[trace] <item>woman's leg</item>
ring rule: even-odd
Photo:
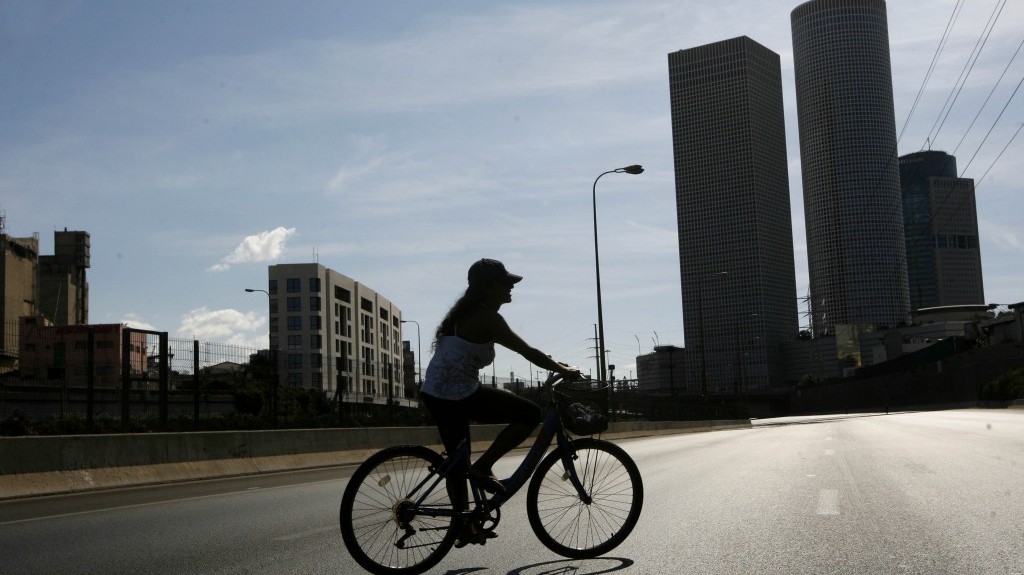
[[[454,455],[460,443],[465,439],[467,444],[467,449],[471,448],[470,423],[466,410],[461,401],[453,401],[436,398],[425,394],[420,394],[424,405],[431,414],[436,423],[442,441],[449,456]],[[468,490],[465,478],[469,468],[469,457],[467,456],[452,468],[446,482],[447,490],[455,510],[460,511],[467,509],[468,505]]]
[[[521,444],[533,431],[541,421],[542,414],[540,408],[531,401],[503,390],[487,387],[482,387],[466,400],[470,419],[482,423],[505,423],[510,424],[499,433],[489,448],[477,458],[472,467],[477,474],[492,475],[491,467],[504,455]]]

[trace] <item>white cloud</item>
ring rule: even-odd
[[[210,271],[219,272],[229,270],[232,264],[265,262],[277,260],[284,251],[287,239],[296,233],[295,228],[278,227],[273,230],[262,232],[256,235],[247,236],[235,249],[231,254],[223,258],[221,262],[210,267]]]
[[[255,347],[266,347],[266,331],[264,327],[266,318],[253,312],[244,313],[233,309],[210,310],[204,306],[187,312],[175,336],[200,340]]]
[[[121,321],[121,323],[131,328],[135,329],[153,331],[158,331],[156,327],[142,320],[137,314],[131,313],[127,313]]]

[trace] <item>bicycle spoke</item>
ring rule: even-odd
[[[401,447],[383,451],[371,457],[350,478],[342,504],[341,524],[346,546],[358,563],[371,572],[419,573],[434,565],[449,548],[454,538],[451,528],[453,513],[443,481],[425,483],[441,461],[440,456],[426,448]],[[420,490],[416,497],[427,496],[420,505],[414,501],[413,490]],[[424,489],[433,489],[428,494]]]
[[[607,442],[593,439],[582,439],[574,442],[573,469],[589,502],[585,503],[573,482],[566,475],[559,454],[555,452],[541,464],[531,485],[527,503],[529,519],[534,530],[543,543],[556,552],[571,557],[594,557],[615,547],[626,537],[635,525],[642,505],[642,484],[635,465],[621,449]]]

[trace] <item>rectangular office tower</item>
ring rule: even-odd
[[[812,317],[815,335],[897,326],[910,320],[901,196],[900,191],[886,5],[884,0],[812,0],[797,7],[791,14]]]
[[[956,157],[940,151],[923,151],[899,157],[911,310],[933,307],[984,303],[984,294],[974,184],[973,179],[957,178]]]
[[[668,57],[687,370],[687,392],[725,395],[765,388],[781,380],[781,342],[795,339],[798,330],[793,247],[779,56],[746,36],[670,53]]]

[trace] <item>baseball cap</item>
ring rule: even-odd
[[[514,284],[522,280],[522,276],[509,273],[502,262],[492,259],[485,258],[477,261],[469,268],[468,275],[468,284],[485,284],[499,282],[503,283]]]

